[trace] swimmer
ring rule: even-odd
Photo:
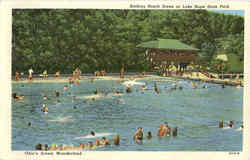
[[[28,124],[29,128],[31,126],[31,122],[29,122]]]
[[[44,104],[43,103],[42,110],[44,113],[48,113],[48,111],[49,111],[47,106]]]
[[[163,125],[160,125],[160,128],[157,133],[157,136],[163,136],[164,134]]]
[[[170,127],[169,127],[167,122],[165,122],[165,126],[164,124],[162,130],[163,128],[163,134],[166,136],[170,136],[171,131]]]
[[[147,88],[144,84],[141,89],[142,91],[147,90]]]
[[[124,99],[122,99],[120,98],[118,103],[123,104],[125,102]]]
[[[49,150],[48,144],[45,144],[44,146],[44,150],[47,151]]]
[[[93,145],[93,143],[89,141],[88,144],[87,148],[88,146],[88,149],[92,149]]]
[[[131,75],[130,80],[134,80],[134,77],[132,76]]]
[[[127,93],[131,93],[132,92],[130,88],[128,87],[126,90]]]
[[[17,96],[17,94],[15,93],[13,93],[12,96],[15,100],[19,101],[20,100],[24,100],[24,96]]]
[[[64,89],[65,91],[68,90],[68,86],[66,85],[64,85]]]
[[[177,128],[176,125],[173,129],[173,133],[172,134],[174,137],[177,136]]]
[[[35,148],[37,149],[35,150],[42,150],[42,144],[37,144]]]
[[[157,94],[161,93],[159,91],[156,83],[154,83],[154,90]]]
[[[143,139],[143,131],[141,127],[139,127],[137,131],[135,133],[133,139],[136,140],[142,141]]]
[[[223,120],[220,120],[219,124],[219,128],[223,128]]]
[[[238,88],[242,88],[240,84],[239,84],[235,87]]]
[[[222,83],[221,88],[225,88],[225,84],[223,84]]]
[[[105,138],[107,137],[102,137],[101,144],[101,145],[105,146],[110,144],[109,143],[107,139]]]
[[[43,98],[44,100],[48,100],[49,99],[48,96],[44,95]]]
[[[76,86],[80,85],[79,84],[79,79],[76,79],[75,82],[76,82]]]
[[[95,88],[94,94],[98,94],[97,88],[96,90]]]
[[[234,123],[232,122],[234,121],[230,121],[228,124],[229,127],[232,128]]]
[[[147,139],[152,139],[152,134],[149,130],[147,137]]]
[[[60,92],[58,91],[56,91],[56,97],[59,97],[60,96]]]
[[[209,88],[205,85],[203,85],[202,88]]]
[[[98,146],[100,145],[100,142],[98,138],[97,138],[95,142],[95,145]]]
[[[93,136],[95,136],[95,132],[93,131],[92,131],[89,133]]]
[[[94,78],[91,78],[90,81],[92,84],[94,82]]]
[[[81,150],[85,148],[85,145],[81,143],[80,146],[80,148]]]
[[[115,146],[116,145],[120,145],[120,135],[118,135],[120,134],[116,135],[114,139],[113,138],[114,141]]]

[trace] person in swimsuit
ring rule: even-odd
[[[143,139],[143,131],[141,127],[140,126],[134,135],[133,139],[134,137],[134,140],[137,140],[142,141]]]

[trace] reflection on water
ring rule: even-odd
[[[115,134],[120,134],[121,138],[120,146],[113,146],[97,148],[96,150],[151,151],[192,151],[196,150],[205,151],[242,151],[242,132],[239,128],[242,122],[243,89],[228,86],[223,89],[218,84],[205,84],[209,87],[205,89],[192,89],[190,81],[182,81],[177,85],[183,87],[183,90],[171,90],[176,79],[164,78],[160,81],[156,79],[137,81],[147,83],[148,90],[138,90],[143,86],[139,85],[132,86],[132,93],[126,95],[124,85],[111,80],[97,80],[92,83],[84,80],[80,82],[79,86],[70,85],[68,90],[64,91],[63,86],[67,83],[40,83],[22,84],[13,84],[13,92],[25,95],[25,100],[20,102],[12,101],[12,150],[34,150],[36,144],[72,144],[77,147],[81,143],[87,144],[88,140],[94,142],[95,138],[88,136],[92,130],[101,135],[102,134],[108,138],[113,138]],[[171,128],[178,126],[178,137],[156,137],[159,126],[167,121]],[[142,127],[145,135],[151,130],[153,137],[151,140],[144,139],[141,145],[133,141],[133,135],[138,127]],[[218,129],[219,120],[226,122],[233,120],[235,124],[233,128],[227,129]],[[41,110],[42,104],[46,103],[49,109],[49,114],[44,114]],[[116,88],[124,93],[118,96],[112,93],[112,88]],[[161,94],[156,94],[153,88],[156,81]],[[97,98],[94,94],[95,89],[102,92]],[[41,95],[46,95],[50,98],[45,101]],[[60,97],[56,97],[55,91],[60,91]],[[197,82],[198,88],[202,87],[202,83]],[[30,121],[31,126],[27,125]]]

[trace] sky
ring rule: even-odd
[[[227,14],[237,15],[244,16],[244,10],[215,10],[214,12],[222,13]]]

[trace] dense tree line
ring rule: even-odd
[[[14,9],[12,13],[13,14],[12,39],[12,71],[26,72],[31,66],[37,74],[47,69],[50,74],[59,71],[62,73],[70,73],[78,66],[84,73],[104,69],[108,72],[118,72],[124,63],[127,71],[149,71],[149,67],[144,56],[146,49],[135,47],[140,43],[158,38],[173,39],[177,39],[194,47],[201,49],[199,54],[200,62],[210,66],[214,60],[214,55],[222,53],[232,55],[238,60],[234,63],[243,62],[244,38],[244,17],[233,15],[226,15],[203,10],[116,10],[72,9],[68,10],[58,9]]]

